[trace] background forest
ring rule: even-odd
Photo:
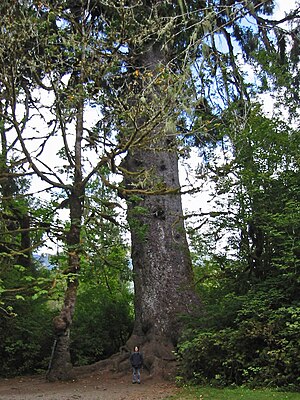
[[[29,0],[11,2],[6,0],[0,4],[0,125],[1,141],[0,176],[0,377],[61,370],[54,378],[63,379],[62,371],[74,366],[91,364],[115,354],[135,336],[148,343],[163,341],[164,348],[157,350],[156,357],[162,359],[174,352],[179,363],[178,379],[222,386],[229,385],[270,386],[296,390],[300,389],[300,235],[299,34],[300,5],[296,1],[284,15],[276,15],[276,0],[118,2],[94,0],[37,2]],[[194,303],[197,312],[184,314],[182,306]],[[190,265],[194,276],[192,290],[175,290],[191,282]],[[173,305],[165,304],[159,297],[167,292]],[[158,365],[150,359],[145,366],[151,371]],[[152,321],[144,318],[153,307]],[[178,181],[178,161],[180,165],[181,187]],[[181,212],[181,197],[187,207]],[[161,315],[156,327],[149,326]]]

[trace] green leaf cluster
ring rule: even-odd
[[[53,340],[52,318],[54,317],[54,311],[50,310],[44,298],[35,300],[29,297],[19,299],[17,295],[15,301],[11,303],[13,308],[13,314],[9,317],[0,316],[0,336],[1,340],[0,349],[0,375],[3,377],[12,376],[30,373],[35,373],[47,369],[50,357]]]
[[[183,339],[179,347],[179,354],[181,361],[181,370],[184,378],[200,384],[211,384],[219,386],[225,386],[234,384],[255,387],[261,386],[282,387],[291,390],[299,390],[300,384],[298,373],[300,358],[299,346],[300,312],[299,296],[287,292],[286,287],[289,284],[278,277],[268,279],[258,285],[253,286],[244,296],[233,292],[226,292],[223,281],[220,288],[212,289],[210,295],[206,297],[206,309],[202,321],[198,321],[198,327],[192,326]]]

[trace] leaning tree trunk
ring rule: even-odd
[[[191,262],[184,224],[181,197],[178,191],[179,183],[177,154],[173,151],[140,151],[127,155],[126,168],[130,171],[136,171],[141,168],[150,169],[165,183],[166,187],[175,189],[172,194],[148,195],[138,201],[132,201],[128,198],[128,220],[131,231],[135,297],[135,321],[133,333],[127,344],[130,349],[137,344],[142,346],[145,356],[145,363],[151,374],[160,374],[169,373],[170,369],[168,367],[174,359],[173,351],[181,332],[183,316],[188,315],[195,312],[195,308],[199,303],[194,291]],[[127,179],[127,185],[130,189],[130,183]]]
[[[47,374],[47,379],[50,381],[65,380],[69,380],[73,378],[72,367],[69,348],[70,336],[70,328],[72,321],[76,301],[77,285],[77,281],[68,282],[68,287],[65,294],[64,304],[59,316],[55,317],[53,321],[55,336],[55,341],[53,347],[49,368]]]
[[[80,194],[73,193],[70,197],[70,206],[71,224],[66,240],[68,248],[69,257],[68,262],[68,269],[64,272],[67,276],[67,288],[64,297],[64,303],[59,315],[53,319],[55,338],[49,369],[47,375],[47,379],[51,381],[73,379],[73,373],[69,347],[70,341],[70,329],[72,324],[77,295],[78,280],[77,275],[80,269],[80,256],[79,252],[82,209],[82,190]]]

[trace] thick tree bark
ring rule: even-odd
[[[137,202],[128,200],[128,219],[131,231],[135,295],[135,321],[133,333],[127,344],[130,349],[137,344],[142,346],[145,357],[146,368],[153,374],[169,374],[174,356],[173,352],[179,337],[182,326],[182,317],[196,312],[199,305],[199,301],[194,291],[193,284],[193,277],[189,250],[184,225],[181,197],[177,189],[179,188],[178,161],[176,151],[140,151],[127,155],[126,168],[131,172],[143,169],[149,170],[153,168],[153,173],[163,181],[167,188],[175,189],[173,194],[149,195]],[[130,181],[126,180],[127,186],[130,189]]]
[[[133,333],[128,341],[127,346],[131,351],[134,345],[141,345],[145,358],[145,365],[151,374],[169,375],[175,362],[174,350],[182,329],[182,317],[194,313],[200,304],[193,287],[193,276],[190,255],[184,225],[182,205],[179,190],[178,158],[174,141],[176,131],[167,135],[163,129],[163,121],[157,123],[157,128],[147,138],[147,142],[151,144],[151,135],[154,143],[148,146],[130,149],[123,166],[129,173],[125,175],[125,184],[128,190],[139,186],[139,178],[135,175],[140,171],[146,171],[151,174],[154,185],[159,182],[159,187],[166,189],[165,194],[157,195],[145,195],[140,200],[127,196],[128,220],[131,232],[135,296],[135,321]],[[138,67],[153,71],[154,75],[166,61],[164,52],[157,43],[148,45],[143,54],[139,56]],[[163,100],[164,93],[159,86],[152,86],[156,97],[161,95]],[[141,117],[140,126],[145,125],[145,118]],[[150,181],[147,189],[151,189]],[[149,102],[153,101],[150,94]]]

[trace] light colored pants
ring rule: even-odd
[[[137,382],[140,383],[140,368],[134,367],[133,368],[133,374],[132,378],[133,382]]]

